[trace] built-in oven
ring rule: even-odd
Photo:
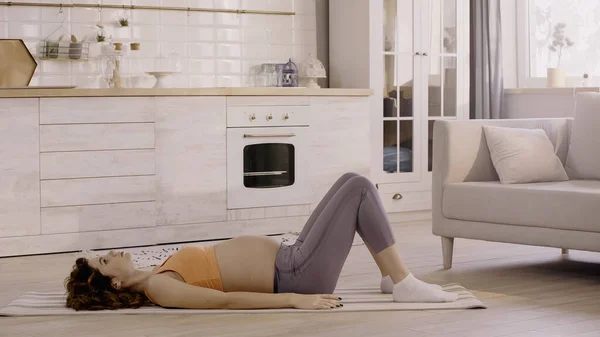
[[[309,145],[308,140],[309,134],[308,115],[301,116],[308,113],[308,107],[275,106],[259,107],[259,106],[228,109],[227,150],[227,183],[228,209],[234,209],[304,204],[310,203],[310,186],[308,178]]]

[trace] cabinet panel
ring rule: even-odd
[[[86,178],[140,175],[151,175],[155,173],[154,149],[142,150],[98,151],[41,153],[41,176],[42,180],[49,179]]]
[[[155,226],[155,202],[142,202],[140,203],[129,203],[65,207],[43,208],[41,214],[42,234],[74,233],[81,232],[124,229],[131,228],[142,228]]]
[[[310,111],[310,107],[306,106],[244,106],[240,107],[227,107],[227,127],[238,127],[247,126],[249,121],[253,127],[260,127],[302,125],[309,125],[311,120]]]
[[[154,148],[154,123],[136,123],[132,124],[90,124],[68,125],[42,125],[40,130],[41,134],[40,146],[42,152],[76,151],[97,150],[144,149],[149,149]]]
[[[355,172],[369,177],[370,155],[370,125],[364,121],[369,120],[370,104],[370,98],[330,97],[311,97],[311,107],[315,121],[311,124],[311,162],[309,163],[311,179],[313,186],[313,203],[317,204],[333,184],[341,175],[347,172]]]
[[[180,97],[178,98],[157,98],[156,143],[157,207],[157,225],[170,225],[222,221],[227,220],[226,178],[226,97]]]
[[[0,163],[0,237],[27,235],[40,234],[40,213],[39,209],[40,201],[39,137],[38,99],[0,99],[0,155],[2,159]]]
[[[151,245],[156,244],[155,233],[155,228],[138,228],[134,229],[116,230],[71,233],[0,238],[0,256],[15,256],[33,254],[44,254],[58,252],[81,251],[79,250],[97,249]]]
[[[115,123],[138,122],[154,122],[154,98],[150,97],[136,98],[138,97],[83,97],[81,98],[42,98],[40,101],[40,124],[65,124],[88,123]]]
[[[309,105],[309,98],[306,96],[228,96],[226,99],[227,105],[228,107],[239,106],[259,106],[272,105],[287,106],[291,105],[302,106],[302,105],[307,106]]]
[[[79,179],[55,180],[46,180],[41,182],[41,203],[42,207],[51,207],[84,205],[117,203],[151,201],[155,200],[155,183],[154,176],[135,176],[133,177],[122,177]]]

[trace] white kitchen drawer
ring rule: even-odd
[[[427,191],[387,192],[380,192],[383,204],[388,213],[412,211],[430,210],[432,202],[432,194],[431,189]]]
[[[76,151],[97,150],[143,149],[150,149],[154,148],[154,123],[127,123],[125,124],[93,124],[59,125],[42,125],[40,131],[40,152],[46,152]]]
[[[156,225],[155,208],[155,201],[148,202],[130,203],[61,207],[42,208],[41,212],[42,234],[75,233],[82,232],[138,228],[153,227]]]
[[[310,102],[310,97],[306,96],[227,96],[227,107],[240,106],[309,106]]]
[[[116,123],[139,122],[154,122],[155,114],[155,102],[153,97],[85,97],[83,98],[42,98],[40,101],[40,124],[71,124],[94,123]]]
[[[306,106],[245,106],[241,107],[227,107],[227,127],[258,127],[281,126],[293,126],[310,125],[311,115],[310,107]]]
[[[155,154],[153,149],[146,149],[144,150],[119,150],[97,151],[69,152],[62,152],[42,153],[40,157],[41,176],[41,180],[54,179],[83,178],[105,177],[143,175],[151,175],[155,173]]]
[[[132,177],[121,177],[78,179],[54,180],[47,180],[41,181],[41,207],[49,207],[72,206],[117,203],[134,202],[155,201],[155,176],[134,176]]]

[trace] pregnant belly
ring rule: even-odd
[[[273,293],[274,267],[276,257],[280,244],[275,240],[269,237],[247,236],[242,236],[237,238],[219,243],[215,246],[215,251],[222,279],[223,287],[225,292],[254,292]]]

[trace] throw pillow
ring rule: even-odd
[[[576,101],[575,116],[572,126],[571,133],[571,138],[565,166],[569,177],[573,179],[591,179],[600,180],[600,156],[598,152],[600,148],[600,94],[596,93],[582,93],[577,95]]]
[[[484,131],[493,164],[500,178],[501,183],[506,184],[563,181],[570,180],[560,160],[556,154],[553,145],[544,131],[540,129],[531,129],[484,126]]]

